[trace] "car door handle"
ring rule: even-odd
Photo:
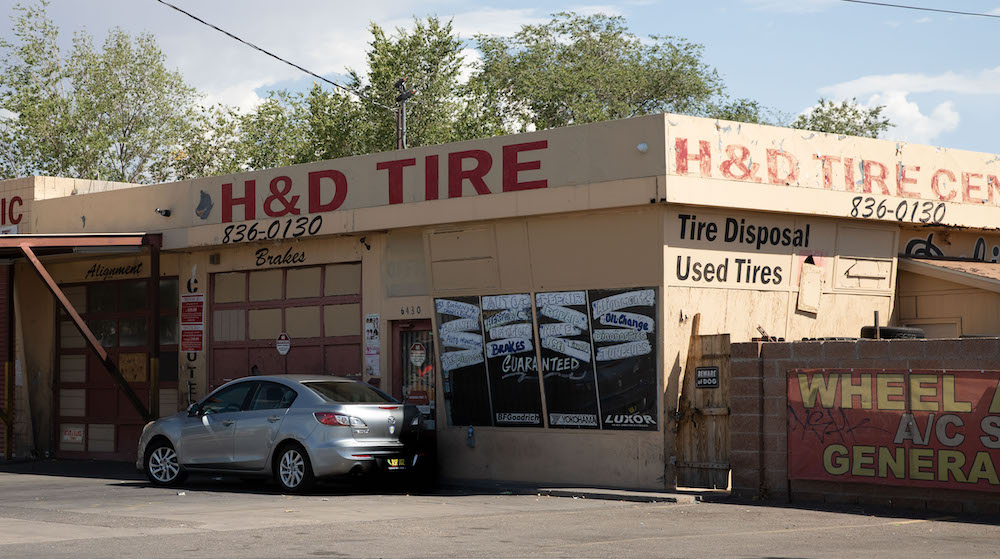
[[[266,418],[268,419],[267,420],[272,423],[279,421],[281,418],[281,416],[270,416]]]
[[[236,422],[233,420],[225,420],[221,423],[225,426],[231,426]]]

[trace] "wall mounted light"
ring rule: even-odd
[[[172,213],[173,212],[169,209],[156,208],[154,212],[164,217],[170,217]]]
[[[649,147],[647,143],[645,142],[640,142],[636,147],[637,150],[641,153],[645,153],[648,151]]]

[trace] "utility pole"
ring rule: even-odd
[[[397,149],[406,149],[406,104],[407,100],[416,94],[416,90],[406,90],[405,77],[398,80],[393,86],[400,92],[396,99],[400,106],[396,115]]]

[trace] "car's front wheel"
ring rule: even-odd
[[[169,442],[161,440],[150,445],[147,449],[145,455],[145,472],[148,478],[154,485],[163,486],[170,486],[181,482],[186,477],[186,473],[181,469],[177,453]]]
[[[299,493],[306,491],[315,482],[308,456],[304,448],[294,442],[282,447],[276,456],[274,472],[276,481],[284,492]]]

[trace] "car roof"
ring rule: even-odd
[[[328,382],[361,382],[357,379],[337,376],[327,375],[287,374],[289,375],[260,375],[244,377],[238,380],[245,381],[249,381],[254,380],[259,381],[263,380],[278,381],[282,380],[300,383],[305,382],[323,381]]]

